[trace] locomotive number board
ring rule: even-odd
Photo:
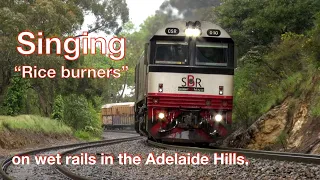
[[[179,29],[177,28],[166,28],[165,32],[166,34],[175,35],[179,34]]]
[[[207,31],[207,35],[210,36],[220,36],[221,35],[221,31],[217,29],[210,29]]]
[[[178,87],[178,91],[191,91],[204,92],[204,88],[200,87]]]

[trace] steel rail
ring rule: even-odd
[[[137,140],[143,138],[139,136],[139,137],[124,138],[115,140],[115,141],[110,142],[106,142],[98,144],[90,145],[83,147],[76,148],[66,151],[62,153],[61,154],[62,157],[67,154],[69,154],[73,152],[80,151],[78,150],[94,147],[100,147],[102,146],[116,144],[129,141]],[[63,166],[63,162],[61,165],[57,165],[57,163],[55,166],[57,170],[67,177],[71,179],[78,180],[89,180],[89,178],[82,176],[79,175],[70,171],[69,169]]]
[[[185,146],[171,145],[152,141],[148,140],[147,142],[148,144],[153,146],[167,149],[178,150],[197,152],[213,154],[211,153],[237,153],[238,155],[242,155],[246,157],[255,158],[266,159],[282,161],[289,161],[301,163],[314,164],[320,164],[320,155],[305,154],[299,153],[276,152],[269,151],[253,150],[242,149],[232,148],[205,148],[193,147]]]
[[[129,131],[123,130],[104,130],[104,132],[120,133],[133,134],[139,135],[138,134],[137,132],[132,130],[132,131],[127,130]]]
[[[104,144],[109,143],[116,142],[120,140],[129,140],[135,138],[139,139],[140,138],[142,137],[138,136],[136,137],[127,138],[115,139],[103,140],[97,141],[80,143],[76,143],[64,145],[57,146],[51,147],[42,148],[20,153],[13,155],[1,162],[0,174],[4,180],[13,180],[14,178],[9,176],[6,172],[8,167],[12,164],[12,158],[15,156],[22,156],[26,155],[35,154],[42,152],[47,151],[62,149],[77,147],[79,147],[79,146],[84,148],[88,146],[99,146],[100,144]]]

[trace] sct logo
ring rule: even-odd
[[[201,85],[201,80],[200,78],[196,78],[192,75],[188,75],[187,77],[183,77],[182,80],[183,84],[179,87],[178,86],[178,91],[193,91],[204,92],[204,88]]]
[[[194,78],[194,76],[192,75],[188,75],[187,77],[183,77],[182,80],[183,84],[182,87],[187,87],[185,86],[190,87],[202,87],[200,83],[201,83],[201,79],[199,78]]]

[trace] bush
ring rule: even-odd
[[[284,131],[282,131],[278,137],[277,136],[276,143],[281,145],[284,150],[286,150],[287,146],[287,142],[288,134]]]
[[[102,134],[102,128],[98,127],[100,128],[96,128],[91,126],[86,126],[84,130],[89,133],[96,137],[100,137]]]
[[[85,134],[88,133],[92,136],[100,137],[102,132],[101,127],[100,120],[97,113],[94,108],[87,100],[84,96],[78,96],[74,94],[71,95],[65,98],[64,104],[63,117],[63,121],[68,125],[75,129],[78,133],[82,134],[81,137],[88,138]]]
[[[52,118],[58,120],[63,120],[64,107],[64,103],[63,99],[61,95],[58,95],[55,100],[54,103],[52,113]]]
[[[78,130],[74,132],[74,136],[80,139],[85,140],[99,140],[101,139],[96,137],[98,136],[93,135],[89,132],[84,130]]]
[[[5,114],[8,115],[18,115],[20,112],[22,108],[23,104],[23,100],[25,99],[26,91],[28,87],[28,81],[19,77],[13,77],[11,80],[11,84],[6,94],[5,100],[3,104],[4,108],[6,112]]]
[[[303,46],[307,40],[305,36],[292,33],[287,33],[282,36],[281,44],[275,44],[272,48],[258,47],[259,46],[253,48],[241,58],[241,63],[235,74],[234,85],[235,90],[234,97],[234,112],[233,116],[235,122],[244,126],[248,127],[262,115],[275,106],[281,104],[286,97],[295,95],[297,96],[301,95],[302,91],[306,91],[312,87],[308,73],[311,68],[305,64],[310,64],[310,59],[305,54]],[[307,69],[308,71],[303,71]]]

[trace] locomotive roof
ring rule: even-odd
[[[189,21],[175,21],[170,23],[158,30],[154,35],[155,36],[187,36],[185,35],[185,31],[187,28],[186,23]],[[201,29],[202,33],[200,37],[206,37],[223,38],[231,38],[230,36],[224,29],[217,25],[213,23],[205,21],[200,21],[201,25]],[[179,33],[175,35],[171,34],[167,34],[166,31],[167,28],[177,28],[179,29]],[[218,30],[222,33],[218,36],[209,36],[208,33],[209,30]]]
[[[117,106],[130,106],[128,107],[133,106],[134,106],[135,103],[133,102],[126,102],[122,103],[112,103],[103,105],[102,108],[111,108]]]

